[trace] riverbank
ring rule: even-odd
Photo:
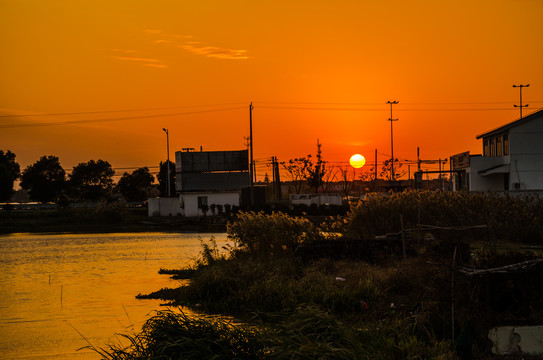
[[[38,210],[22,210],[0,211],[0,234],[21,233],[103,233],[126,232],[155,232],[159,231],[188,232],[226,232],[226,220],[208,217],[208,218],[187,219],[179,217],[148,217],[146,208],[98,208],[73,208]]]
[[[198,345],[205,342],[221,351],[219,358],[256,359],[493,359],[537,358],[538,355],[520,353],[504,356],[493,354],[488,331],[499,326],[537,326],[543,324],[543,289],[540,285],[543,274],[543,259],[537,245],[541,243],[541,199],[517,199],[476,194],[403,193],[369,198],[353,207],[346,217],[331,218],[326,223],[316,224],[305,218],[294,218],[285,214],[239,213],[236,220],[228,225],[228,237],[237,245],[224,254],[211,242],[204,245],[195,264],[187,269],[162,271],[191,281],[178,288],[163,289],[139,297],[165,300],[171,305],[187,306],[203,313],[200,317],[187,317],[182,314],[163,313],[149,320],[143,331],[130,339],[139,346],[126,349],[111,349],[111,359],[152,358],[152,354],[171,350],[171,357],[205,358]],[[232,315],[236,320],[223,321],[205,314]],[[510,222],[498,221],[506,213]],[[227,342],[232,336],[244,341]]]

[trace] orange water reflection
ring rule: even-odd
[[[87,349],[76,351],[89,343],[101,348],[109,342],[118,341],[114,334],[137,332],[150,313],[161,308],[157,300],[137,300],[134,295],[180,284],[156,272],[161,268],[179,268],[188,264],[200,252],[200,239],[209,240],[212,234],[140,233],[121,233],[117,234],[16,234],[0,237],[0,264],[1,268],[0,289],[0,359],[100,359],[96,353]],[[213,234],[220,247],[226,242],[226,234]]]

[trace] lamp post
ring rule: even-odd
[[[170,171],[169,148],[169,134],[168,129],[164,128],[162,130],[166,133],[167,137],[167,194],[169,198],[171,196],[170,191]]]

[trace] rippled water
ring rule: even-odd
[[[226,234],[133,233],[118,233],[114,234],[14,234],[0,237],[0,359],[100,359],[96,353],[88,349],[78,350],[89,343],[100,348],[110,342],[117,342],[116,334],[137,333],[150,313],[161,308],[158,300],[136,300],[135,295],[177,285],[177,282],[157,273],[160,268],[180,268],[189,263],[200,251],[200,239],[207,240],[214,236],[220,248],[226,241]]]

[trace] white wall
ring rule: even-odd
[[[514,183],[520,183],[520,190],[543,190],[543,117],[518,126],[510,130],[510,137],[511,169],[510,182],[511,190],[515,190]]]
[[[470,166],[466,171],[469,177],[469,191],[480,191],[487,192],[504,191],[504,174],[499,173],[483,176],[479,174],[479,171],[485,170],[503,163],[503,157],[490,157],[472,156],[470,159]]]
[[[312,204],[321,205],[321,204],[338,205],[342,205],[342,197],[337,194],[291,194],[289,196],[290,204],[293,205],[303,204],[309,206]]]
[[[224,205],[228,204],[232,206],[239,206],[240,202],[240,193],[234,191],[232,192],[210,193],[201,192],[195,193],[184,193],[180,195],[181,201],[181,205],[183,210],[183,214],[187,217],[197,217],[203,215],[201,211],[198,207],[198,196],[207,196],[207,203],[209,206],[213,204],[218,205]],[[211,215],[211,210],[209,210],[207,215]]]
[[[148,216],[177,216],[181,215],[182,211],[180,207],[180,200],[177,196],[173,198],[148,198]]]

